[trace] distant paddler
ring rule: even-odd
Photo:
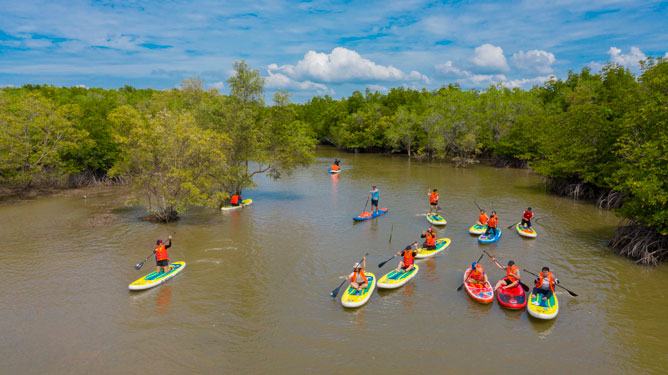
[[[236,207],[242,205],[242,201],[243,201],[241,194],[238,190],[236,193],[231,196],[230,201],[230,205],[234,207]]]
[[[430,207],[429,213],[436,212],[438,212],[439,208],[439,194],[437,189],[433,189],[433,191],[428,194],[429,203]]]
[[[436,249],[436,234],[434,228],[430,226],[426,231],[421,234],[421,238],[424,238],[425,240],[423,244],[423,248],[428,250],[432,250]]]
[[[156,272],[160,273],[167,272],[171,271],[172,268],[169,264],[169,258],[168,254],[167,249],[171,247],[172,243],[172,237],[173,236],[169,235],[167,244],[164,244],[162,239],[157,239],[155,248],[153,252],[155,256],[156,262]]]
[[[335,173],[340,171],[340,160],[336,159],[335,160],[331,166],[330,169],[330,171]]]
[[[380,192],[376,185],[372,185],[372,188],[370,192],[370,196],[372,209],[374,215],[378,213],[378,207],[380,196]]]

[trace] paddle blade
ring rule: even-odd
[[[464,285],[463,282],[457,289],[457,291],[461,291]]]
[[[145,262],[139,262],[141,263],[137,263],[135,266],[135,269],[138,270],[139,270],[143,267],[144,263]]]
[[[527,285],[522,282],[520,282],[520,284],[522,288],[525,292],[529,292],[530,288]]]
[[[332,298],[336,298],[341,288],[345,282],[345,281],[346,280],[342,281],[340,285],[331,292],[330,295]]]

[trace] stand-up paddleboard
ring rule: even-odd
[[[390,210],[387,208],[380,208],[375,212],[371,212],[367,211],[363,212],[359,215],[353,218],[354,221],[364,221],[376,218],[377,217],[381,216],[387,213]]]
[[[487,225],[483,225],[478,222],[469,228],[469,233],[473,235],[480,235],[485,233],[487,229]]]
[[[328,169],[328,173],[331,174],[337,174],[341,173],[341,169],[337,170]]]
[[[433,256],[445,250],[449,246],[451,242],[451,238],[440,238],[436,240],[436,248],[431,250],[430,249],[420,248],[416,250],[417,253],[416,258],[419,259],[428,258]]]
[[[542,294],[534,294],[533,291],[530,295],[529,300],[527,304],[527,310],[530,315],[538,319],[547,320],[553,319],[557,316],[559,311],[559,307],[558,300],[555,293],[552,293],[552,296],[548,299],[544,299]]]
[[[172,268],[169,272],[152,272],[137,280],[133,282],[129,285],[129,289],[134,291],[149,289],[159,285],[170,279],[175,276],[182,271],[186,267],[186,263],[182,261],[178,261],[170,264]]]
[[[501,229],[497,228],[497,229],[494,236],[483,234],[478,237],[478,242],[481,244],[489,244],[497,242],[501,237],[502,233]]]
[[[376,278],[374,274],[369,272],[364,272],[368,283],[367,287],[359,291],[349,285],[345,292],[343,294],[341,298],[341,303],[344,307],[351,308],[356,308],[361,306],[368,302],[375,288],[376,284]]]
[[[427,213],[426,216],[427,221],[432,225],[443,226],[447,225],[447,222],[443,216],[438,213]]]
[[[483,285],[474,283],[467,283],[466,279],[471,269],[470,267],[465,270],[463,278],[464,286],[468,295],[477,302],[484,304],[488,304],[492,302],[494,297],[494,292],[493,288],[489,282]]]
[[[537,233],[533,227],[529,228],[525,227],[519,223],[515,225],[515,227],[518,234],[523,237],[531,238],[535,238],[537,237]]]
[[[221,207],[222,212],[223,211],[227,211],[239,209],[252,204],[253,202],[253,200],[249,198],[248,199],[244,199],[239,206],[227,206]]]
[[[496,292],[499,305],[505,308],[514,310],[523,309],[527,304],[527,298],[526,294],[524,290],[519,283],[517,285],[511,288],[504,289],[503,287],[498,288]]]
[[[402,270],[398,271],[395,269],[391,271],[379,279],[377,284],[378,288],[391,289],[399,288],[405,284],[410,280],[416,276],[419,271],[419,266],[415,263],[410,271],[404,271]]]

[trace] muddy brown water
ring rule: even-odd
[[[245,193],[256,201],[252,207],[226,213],[205,209],[191,210],[176,224],[162,225],[138,221],[142,209],[127,206],[124,188],[97,189],[0,205],[0,359],[0,373],[309,373],[517,373],[580,374],[665,373],[668,368],[668,267],[644,268],[611,253],[604,245],[620,220],[611,212],[598,210],[591,205],[545,194],[539,178],[526,170],[498,169],[482,166],[459,170],[447,164],[410,162],[402,157],[342,154],[322,148],[316,163],[276,182],[261,177],[256,188]],[[467,230],[478,214],[473,201],[499,212],[503,236],[499,243],[485,247],[502,260],[513,259],[522,267],[534,270],[549,264],[565,286],[580,294],[576,299],[560,292],[560,315],[553,321],[536,321],[523,312],[504,311],[497,304],[479,305],[457,290],[464,267],[479,256],[481,248]],[[420,263],[420,274],[402,289],[374,294],[367,306],[348,311],[328,295],[364,252],[369,252],[369,268],[379,276],[395,265],[394,259],[380,271],[375,266],[426,229],[427,190],[437,186],[448,225],[438,233],[453,240],[446,253]],[[164,238],[173,233],[172,259],[187,261],[187,268],[168,283],[145,292],[129,292],[126,285],[152,269],[151,261],[139,272],[132,267],[149,253],[156,238]],[[353,224],[352,217],[362,210],[371,182],[381,189],[381,206],[390,207],[390,213],[374,221]],[[538,239],[527,240],[504,228],[517,220],[527,204],[541,216]],[[335,155],[343,160],[342,175],[331,177],[325,171]],[[484,260],[491,279],[495,282],[503,273]]]

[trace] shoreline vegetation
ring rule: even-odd
[[[96,184],[127,184],[155,222],[175,221],[189,206],[223,207],[232,195],[253,186],[253,176],[263,173],[275,179],[313,161],[317,142],[351,152],[402,153],[415,160],[443,160],[464,167],[483,161],[497,167],[529,168],[545,178],[547,192],[591,201],[602,209],[615,209],[625,220],[611,240],[610,247],[642,264],[657,264],[668,259],[668,60],[651,58],[643,63],[639,76],[620,66],[609,64],[596,74],[587,69],[527,90],[491,86],[484,90],[468,90],[452,84],[433,91],[394,87],[386,92],[355,92],[346,98],[316,97],[303,104],[290,103],[288,93],[276,92],[271,106],[264,103],[264,82],[259,72],[241,61],[234,64],[234,74],[228,79],[229,95],[206,89],[198,78],[185,79],[178,89],[164,90],[122,88],[110,89],[33,85],[0,89],[0,197]]]

